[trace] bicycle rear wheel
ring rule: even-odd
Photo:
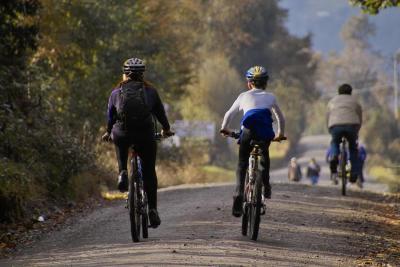
[[[345,196],[346,194],[347,175],[346,170],[346,160],[344,147],[343,147],[340,154],[340,168],[342,184],[342,195]]]
[[[148,238],[148,225],[149,227],[148,214],[147,197],[145,193],[144,194],[144,203],[145,207],[143,209],[144,211],[141,216],[142,216],[142,234],[143,238]]]
[[[242,235],[245,236],[247,235],[248,226],[249,218],[249,208],[246,202],[244,205],[244,208],[242,218]]]
[[[259,230],[260,220],[261,210],[262,202],[261,204],[262,196],[262,185],[261,176],[259,172],[253,188],[253,193],[252,200],[250,206],[250,212],[249,210],[250,216],[250,236],[252,240],[257,240]]]
[[[136,164],[132,163],[132,170],[130,180],[128,198],[129,215],[130,219],[131,233],[132,241],[135,242],[139,242],[140,232],[140,212],[138,204],[138,188],[137,184],[135,180],[136,170]]]
[[[248,184],[248,174],[246,174],[246,176],[244,190],[243,196],[244,196],[243,206],[242,225],[242,235],[245,236],[247,235],[248,226],[249,216],[249,206],[247,202],[247,200],[248,196],[246,192],[246,188]]]

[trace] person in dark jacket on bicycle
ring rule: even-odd
[[[359,172],[358,148],[357,146],[358,134],[362,124],[362,107],[352,94],[352,87],[348,84],[342,84],[338,89],[338,95],[329,101],[328,105],[327,120],[329,132],[331,135],[331,155],[329,159],[332,180],[336,182],[337,176],[338,157],[340,148],[339,147],[343,136],[347,139],[349,146],[350,161],[352,167],[351,169],[350,182],[356,182]]]
[[[103,140],[108,141],[112,140],[114,143],[119,167],[118,188],[122,193],[128,190],[128,178],[127,165],[129,148],[135,144],[135,150],[141,157],[144,182],[144,188],[148,197],[150,227],[157,228],[161,222],[157,209],[157,189],[158,185],[155,167],[157,145],[155,138],[155,127],[152,114],[155,116],[162,126],[162,136],[169,136],[174,135],[171,131],[164,107],[156,89],[149,85],[144,79],[145,65],[143,60],[136,58],[130,58],[123,63],[123,80],[111,93],[108,103],[108,118],[107,131],[102,137]]]
[[[242,209],[244,186],[246,173],[248,166],[248,161],[252,148],[250,144],[252,140],[261,140],[267,142],[267,147],[262,150],[260,168],[264,186],[264,199],[271,199],[271,187],[269,181],[269,170],[270,164],[269,151],[269,144],[276,137],[272,125],[273,121],[272,114],[277,118],[278,126],[277,140],[283,139],[284,135],[285,121],[282,113],[277,103],[276,97],[271,93],[265,91],[269,77],[267,70],[261,66],[254,66],[247,71],[246,75],[248,90],[240,94],[229,110],[226,113],[223,120],[220,133],[225,136],[231,132],[228,127],[234,116],[241,111],[244,115],[241,121],[241,135],[239,141],[240,145],[239,150],[239,157],[236,174],[236,186],[234,195],[232,215],[239,218],[242,214]]]

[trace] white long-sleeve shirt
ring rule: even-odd
[[[258,89],[254,88],[240,94],[231,107],[226,113],[223,120],[222,124],[221,129],[227,129],[230,123],[237,113],[242,111],[244,115],[249,111],[256,109],[267,109],[271,111],[277,119],[278,127],[278,135],[284,135],[285,125],[285,121],[282,113],[277,103],[275,96],[271,93],[264,91],[266,90]]]

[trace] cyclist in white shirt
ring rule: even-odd
[[[284,138],[285,121],[282,113],[273,94],[265,91],[269,77],[267,70],[261,66],[254,66],[247,71],[246,75],[248,88],[249,90],[240,94],[229,110],[225,114],[220,132],[225,136],[230,135],[229,124],[237,113],[242,112],[244,116],[241,121],[241,133],[239,141],[239,157],[236,175],[236,185],[233,202],[232,214],[237,217],[240,217],[242,213],[242,207],[244,186],[244,182],[248,165],[248,160],[252,148],[250,144],[251,140],[261,140],[266,141],[267,147],[262,150],[262,155],[260,163],[260,168],[263,180],[264,188],[263,196],[267,199],[271,198],[271,187],[269,181],[269,172],[270,162],[268,149],[271,141],[275,139],[275,135],[272,124],[273,123],[272,114],[276,117],[278,126],[277,136],[276,139],[279,140]]]

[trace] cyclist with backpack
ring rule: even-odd
[[[144,79],[145,65],[143,60],[136,58],[130,58],[123,63],[123,80],[112,92],[109,98],[108,107],[108,118],[107,131],[102,137],[103,140],[108,141],[112,140],[115,146],[119,169],[118,184],[118,189],[122,192],[128,191],[128,174],[127,169],[128,153],[130,146],[135,145],[135,150],[141,158],[144,181],[144,188],[148,197],[150,227],[157,228],[161,222],[157,209],[157,178],[155,168],[156,154],[157,146],[155,138],[155,127],[152,114],[155,116],[162,126],[162,136],[170,136],[174,134],[171,131],[164,107],[156,89],[149,85]]]
[[[273,123],[272,114],[277,118],[278,126],[277,140],[284,139],[284,131],[285,121],[282,113],[273,94],[265,91],[269,77],[267,70],[261,66],[254,66],[247,71],[246,75],[248,91],[241,93],[231,107],[226,113],[223,120],[220,133],[225,136],[229,135],[232,131],[227,128],[236,114],[242,111],[244,115],[241,121],[241,133],[239,141],[239,157],[236,174],[236,186],[233,199],[233,207],[232,212],[233,216],[238,217],[242,216],[242,209],[244,186],[245,178],[248,165],[248,160],[252,149],[251,144],[251,140],[260,140],[267,141],[267,147],[263,148],[260,164],[260,168],[264,186],[264,190],[263,194],[265,199],[271,199],[271,187],[269,181],[269,169],[270,165],[269,152],[269,144],[275,137],[275,135],[272,124]]]
[[[329,158],[331,174],[331,180],[337,183],[337,166],[339,162],[339,147],[343,136],[347,139],[349,146],[349,153],[351,166],[350,182],[356,182],[359,174],[358,145],[357,147],[358,134],[362,123],[362,109],[360,104],[352,95],[352,87],[348,84],[341,84],[338,89],[338,94],[329,101],[328,106],[327,121],[329,132],[331,135],[331,148]]]

